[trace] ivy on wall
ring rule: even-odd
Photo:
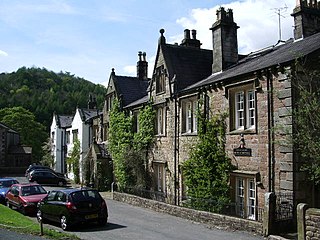
[[[117,183],[120,188],[133,187],[146,187],[149,180],[148,176],[147,157],[148,150],[153,140],[154,132],[154,122],[155,114],[153,109],[151,103],[143,107],[139,112],[138,123],[139,121],[139,130],[137,133],[133,133],[133,122],[131,116],[126,116],[125,112],[121,110],[119,100],[115,98],[110,114],[109,143],[109,148],[112,156],[114,167],[114,173]]]
[[[70,155],[71,156],[67,158],[68,170],[73,172],[74,176],[74,180],[76,184],[80,183],[80,142],[78,139],[74,141],[72,150]]]
[[[217,115],[207,119],[198,114],[198,121],[199,125],[198,132],[198,141],[194,147],[190,150],[190,158],[184,162],[182,167],[185,178],[185,183],[187,187],[187,194],[189,199],[186,203],[187,206],[197,209],[204,210],[210,209],[215,212],[220,211],[222,206],[230,201],[229,192],[229,172],[232,168],[231,161],[227,156],[225,150],[225,142],[226,126],[225,121],[226,115]]]

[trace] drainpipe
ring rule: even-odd
[[[179,192],[177,195],[178,187],[178,179],[177,175],[178,159],[177,153],[178,143],[178,105],[176,83],[176,79],[174,75],[172,83],[173,85],[173,87],[174,113],[174,204],[177,205],[179,204],[179,199],[177,199],[179,196]]]
[[[268,156],[269,170],[268,168],[269,174],[269,187],[268,191],[270,192],[274,192],[275,190],[275,166],[274,145],[274,116],[273,95],[273,83],[271,69],[268,69],[266,72],[267,79],[268,107]]]

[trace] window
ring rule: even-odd
[[[155,71],[155,75],[154,76],[156,84],[156,94],[165,92],[165,78],[166,76],[164,66],[162,66],[158,67]]]
[[[73,140],[74,143],[77,139],[78,141],[78,129],[74,129],[76,130],[72,130]]]
[[[235,177],[236,183],[236,190],[235,194],[236,194],[235,198],[236,202],[236,212],[238,216],[249,219],[256,220],[257,216],[256,209],[256,188],[255,179],[251,177],[243,177],[237,176]]]
[[[139,113],[138,111],[134,111],[133,114],[133,129],[136,134],[139,130],[139,123],[138,119]]]
[[[55,137],[55,132],[52,132],[51,135],[51,142],[54,143]]]
[[[157,134],[160,135],[164,135],[165,133],[165,107],[159,107],[157,110],[156,122],[156,126]]]
[[[154,170],[155,176],[156,190],[162,192],[166,191],[165,190],[165,164],[163,163],[154,163]]]
[[[198,102],[195,100],[187,100],[189,101],[184,101],[182,104],[182,133],[196,133],[197,131],[197,127],[198,123],[197,120],[197,116]]]
[[[70,144],[70,131],[67,131],[66,134],[66,144]]]
[[[255,109],[256,105],[255,101],[255,92],[252,85],[247,85],[247,86],[230,90],[230,114],[231,118],[230,119],[231,123],[230,126],[230,130],[250,130],[255,129],[256,121]]]

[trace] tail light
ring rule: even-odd
[[[101,208],[103,208],[101,209],[106,208],[106,202],[103,200],[101,203]]]
[[[77,209],[75,205],[71,202],[67,202],[66,205],[67,209],[71,211],[76,211]]]

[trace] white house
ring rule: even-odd
[[[71,115],[58,115],[54,113],[53,116],[50,133],[51,145],[52,146],[51,151],[52,156],[53,154],[54,161],[54,165],[53,167],[57,172],[66,173],[66,164],[67,150],[66,145],[67,147],[69,136],[68,138],[68,133],[66,129],[71,127],[73,116]]]
[[[66,129],[67,143],[68,141],[67,147],[68,157],[71,153],[74,145],[74,142],[78,139],[80,143],[80,165],[81,167],[83,158],[85,157],[93,141],[93,136],[92,123],[93,119],[99,115],[99,111],[96,109],[89,109],[77,108],[72,123],[70,127]],[[72,171],[67,173],[70,179],[74,179],[74,175]],[[80,179],[82,179],[82,168],[80,167]]]

